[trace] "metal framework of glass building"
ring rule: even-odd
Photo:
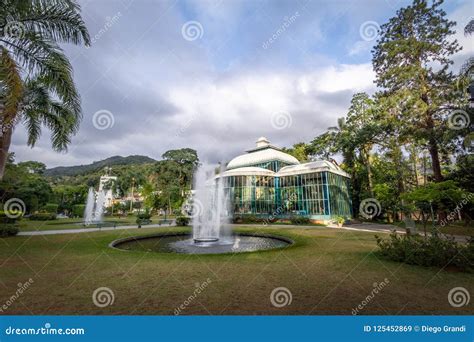
[[[316,221],[325,221],[340,216],[347,218],[352,216],[351,200],[349,194],[349,182],[350,176],[334,163],[322,160],[301,164],[296,158],[283,152],[278,148],[273,146],[266,138],[262,137],[257,140],[257,147],[233,159],[228,163],[226,171],[222,174],[224,187],[230,197],[234,215],[244,215],[271,216],[281,218],[285,218],[296,215],[302,215]]]

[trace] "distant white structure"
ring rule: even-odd
[[[110,176],[109,173],[111,169],[110,168],[106,168],[106,175],[100,177],[99,188],[99,193],[103,192],[104,194],[104,207],[108,207],[112,206],[114,198],[113,192],[117,178],[116,176]],[[112,182],[113,186],[111,188],[110,186]]]

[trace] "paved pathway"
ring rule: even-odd
[[[138,225],[120,225],[122,226],[110,227],[110,226],[99,228],[88,228],[53,230],[46,230],[28,231],[20,232],[16,235],[24,236],[39,235],[45,235],[66,234],[85,233],[99,231],[105,231],[127,229],[138,229]],[[141,229],[162,227],[176,226],[174,221],[170,224],[156,224],[142,225]]]
[[[348,230],[353,230],[371,232],[391,232],[395,230],[400,233],[405,233],[406,231],[405,229],[394,225],[389,224],[369,223],[361,223],[357,224],[352,224],[341,227],[339,227],[335,225],[328,225],[329,228],[343,229]]]
[[[370,232],[392,232],[395,228],[398,232],[405,233],[405,229],[400,227],[388,224],[381,224],[365,223],[360,224],[352,224],[341,227],[339,227],[336,225],[329,225],[325,227],[324,226],[308,225],[298,225],[284,224],[266,225],[273,228],[316,228],[314,229],[323,228],[329,228],[340,229],[361,231]],[[256,226],[260,224],[257,223],[253,224],[233,224],[233,226],[249,226],[247,227]]]
[[[367,232],[372,232],[391,233],[394,229],[398,233],[405,234],[406,232],[405,228],[403,228],[390,224],[385,224],[365,222],[362,223],[346,225],[342,227],[338,227],[337,225],[331,225],[331,224],[326,227],[318,226],[288,225],[267,225],[273,228],[316,228],[314,229],[323,228],[328,228],[337,229],[358,231]],[[453,235],[456,242],[467,242],[470,237],[461,235]],[[255,226],[259,224],[236,224],[239,226]],[[425,234],[422,231],[418,230],[419,235]],[[428,237],[431,233],[427,233]],[[447,236],[442,234],[441,236]]]

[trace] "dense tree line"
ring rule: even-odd
[[[423,0],[415,0],[412,5],[399,10],[396,15],[381,27],[378,40],[373,50],[372,64],[376,75],[377,92],[372,96],[365,93],[354,94],[347,115],[339,119],[337,127],[331,127],[307,144],[300,143],[287,151],[301,160],[320,158],[329,159],[338,155],[342,157],[342,166],[352,177],[352,200],[356,217],[359,213],[359,205],[365,198],[376,198],[381,204],[381,214],[391,219],[399,219],[410,214],[429,215],[433,209],[439,220],[443,220],[449,210],[454,210],[462,199],[468,198],[468,203],[458,213],[469,221],[472,215],[474,162],[472,154],[472,109],[469,105],[469,95],[466,90],[473,79],[472,64],[467,63],[459,73],[453,70],[451,56],[462,49],[453,37],[455,23],[446,19],[446,14],[441,8],[442,1],[435,1],[430,4]]]
[[[115,197],[120,198],[130,196],[133,190],[135,195],[140,193],[145,199],[143,203],[137,203],[139,209],[153,210],[158,209],[179,210],[192,185],[192,175],[199,162],[196,150],[187,148],[165,152],[160,161],[130,164],[128,159],[124,159],[127,165],[114,165],[110,167],[105,163],[103,168],[73,176],[45,176],[46,165],[33,161],[15,163],[13,154],[11,154],[7,164],[4,178],[0,183],[0,203],[12,198],[21,199],[25,204],[25,213],[30,214],[41,210],[49,203],[57,204],[58,212],[72,214],[74,205],[81,205],[85,204],[89,186],[98,189],[100,177],[106,173],[117,177],[117,181],[106,184],[106,188],[112,189]],[[120,209],[128,210],[129,206]],[[139,159],[148,161],[152,159]]]

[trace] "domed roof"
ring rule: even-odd
[[[329,161],[323,160],[311,162],[297,165],[292,165],[281,168],[277,174],[277,176],[287,176],[291,175],[308,173],[324,171],[328,171],[350,178],[350,175],[344,171],[337,165]]]
[[[274,176],[275,172],[272,171],[264,168],[256,167],[244,167],[240,168],[237,168],[225,171],[223,174],[224,177],[233,176],[244,176],[248,175],[265,176]]]
[[[299,164],[299,161],[294,157],[288,154],[283,152],[278,148],[270,144],[270,142],[264,137],[262,137],[257,140],[256,148],[249,150],[247,154],[240,155],[231,160],[227,165],[227,169],[232,169],[244,167],[268,162],[277,160],[289,164]]]

